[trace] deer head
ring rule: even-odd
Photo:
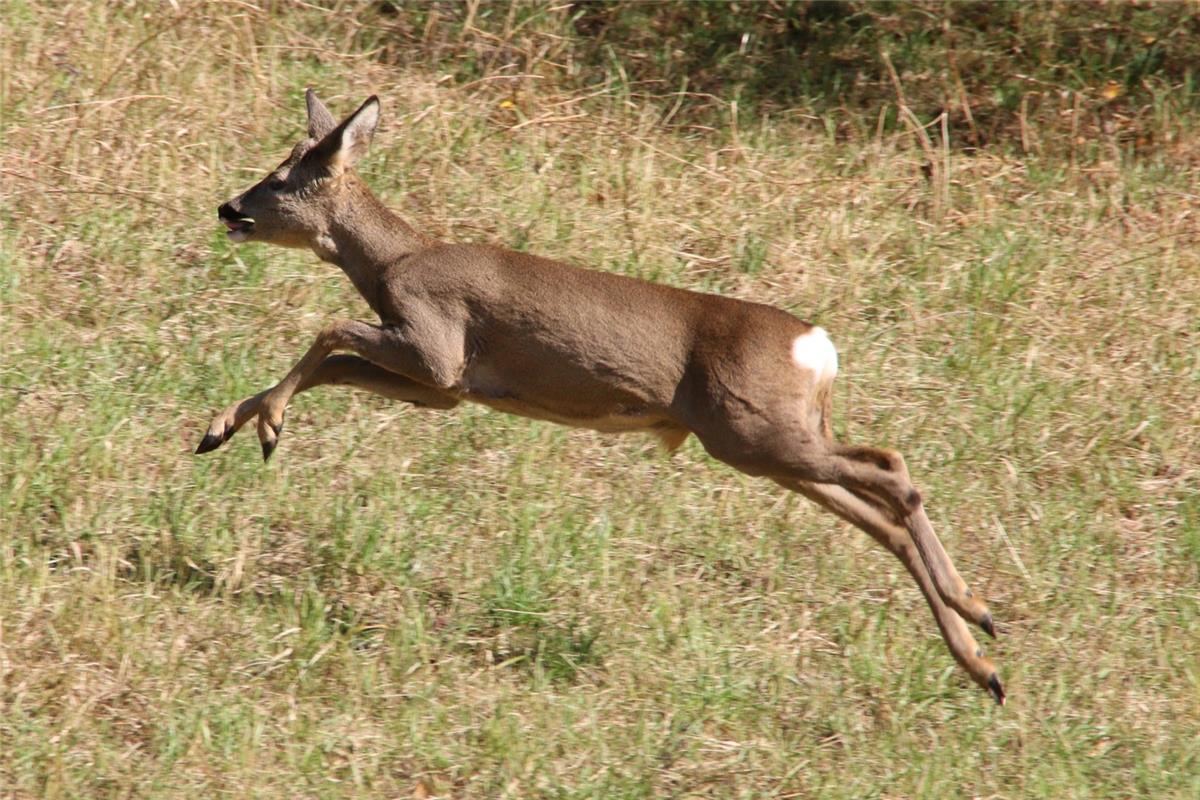
[[[328,221],[338,216],[339,207],[352,181],[352,167],[367,150],[379,120],[380,106],[377,96],[372,96],[339,124],[310,88],[306,93],[309,135],[294,146],[288,158],[256,184],[218,208],[218,216],[228,229],[227,238],[237,243],[255,241],[291,247],[310,247],[320,250],[322,238],[328,238]]]

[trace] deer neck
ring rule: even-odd
[[[434,243],[431,238],[420,233],[386,207],[355,175],[345,175],[346,184],[324,230],[312,243],[312,248],[318,257],[337,266],[345,272],[360,293],[374,308],[378,275],[387,267],[409,255]]]

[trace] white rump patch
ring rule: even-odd
[[[837,353],[825,330],[818,326],[795,339],[792,346],[792,359],[802,368],[815,373],[817,384],[831,382],[837,374],[838,366]]]

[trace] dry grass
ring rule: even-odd
[[[634,101],[620,83],[570,95],[549,77],[508,79],[502,65],[473,85],[381,62],[342,13],[291,4],[268,14],[241,3],[140,7],[9,2],[0,43],[0,440],[0,797],[172,797],[202,793],[242,797],[1192,797],[1200,790],[1200,492],[1200,267],[1196,255],[1196,151],[1186,117],[1165,122],[1156,148],[1133,159],[1105,138],[1081,144],[1076,163],[941,150],[937,183],[922,177],[923,150],[905,133],[843,141],[799,123],[763,117],[710,131],[663,129],[672,104]],[[379,91],[386,118],[363,174],[396,208],[440,237],[496,241],[608,269],[782,305],[833,330],[844,361],[838,393],[840,435],[901,448],[929,498],[943,541],[1002,622],[994,652],[1012,697],[999,711],[954,668],[917,593],[886,553],[801,501],[712,464],[693,443],[669,460],[638,439],[615,440],[470,409],[438,416],[332,390],[299,400],[273,464],[263,467],[252,434],[205,460],[190,455],[213,411],[281,376],[324,319],[368,313],[342,276],[301,253],[228,246],[212,210],[280,156],[301,131],[303,86],[314,83],[336,111]]]

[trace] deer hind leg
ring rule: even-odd
[[[297,389],[297,394],[322,385],[343,385],[365,390],[381,396],[419,406],[440,409],[451,409],[460,402],[457,398],[438,389],[418,383],[354,355],[340,354],[326,357],[317,368]],[[259,413],[266,390],[229,406],[214,418],[195,453],[200,454],[216,449]]]
[[[838,485],[813,483],[795,480],[778,480],[780,484],[801,494],[867,533],[901,561],[919,587],[933,613],[944,640],[954,658],[977,684],[989,692],[998,704],[1004,705],[1005,693],[994,666],[984,655],[961,616],[942,600],[908,532],[893,521],[891,509],[874,497],[861,495]]]
[[[994,670],[966,631],[964,619],[991,629],[991,619],[984,604],[973,598],[956,595],[938,584],[936,569],[942,564],[927,557],[918,544],[920,535],[937,539],[931,528],[923,529],[914,524],[914,511],[920,508],[919,494],[909,481],[898,454],[866,448],[847,448],[827,440],[809,421],[806,409],[804,419],[795,416],[770,420],[732,413],[706,416],[694,430],[711,455],[748,474],[768,477],[815,500],[825,508],[855,524],[883,544],[904,563],[927,598],[951,652],[975,680],[999,699],[1004,697]]]
[[[861,498],[870,498],[892,521],[907,529],[937,592],[947,605],[994,637],[995,628],[986,604],[967,587],[938,539],[924,511],[921,495],[912,483],[902,457],[894,451],[837,444],[828,435],[827,400],[819,404],[822,387],[817,387],[809,402],[781,411],[777,408],[764,415],[761,411],[749,414],[739,406],[707,411],[692,428],[713,456],[748,474],[765,476],[778,480],[840,485]]]
[[[912,483],[901,456],[893,451],[867,447],[832,444],[814,437],[788,445],[786,437],[774,444],[775,451],[766,472],[770,477],[837,485],[847,488],[860,497],[875,499],[891,512],[892,519],[906,528],[939,595],[943,601],[969,621],[978,625],[991,636],[995,637],[994,623],[986,604],[970,590],[958,573],[936,534],[924,510],[921,494]]]
[[[829,447],[831,458],[845,462],[843,467],[849,476],[846,485],[861,497],[868,496],[880,501],[891,511],[892,519],[906,528],[941,598],[966,619],[976,624],[992,637],[996,636],[993,619],[985,603],[974,594],[959,574],[936,534],[925,512],[921,495],[913,484],[902,456],[896,451],[872,447],[843,445],[832,443]]]
[[[920,494],[914,486],[902,456],[896,451],[870,447],[841,445],[832,439],[832,384],[837,371],[836,357],[821,330],[821,336],[800,337],[793,348],[793,360],[814,374],[812,401],[807,404],[807,428],[818,433],[825,450],[831,451],[833,458],[842,458],[862,465],[861,469],[849,468],[851,474],[860,473],[854,491],[860,498],[871,497],[879,511],[890,510],[892,520],[906,527],[942,599],[967,619],[977,624],[992,637],[996,636],[994,623],[985,603],[974,595],[960,575],[936,535],[924,509]]]

